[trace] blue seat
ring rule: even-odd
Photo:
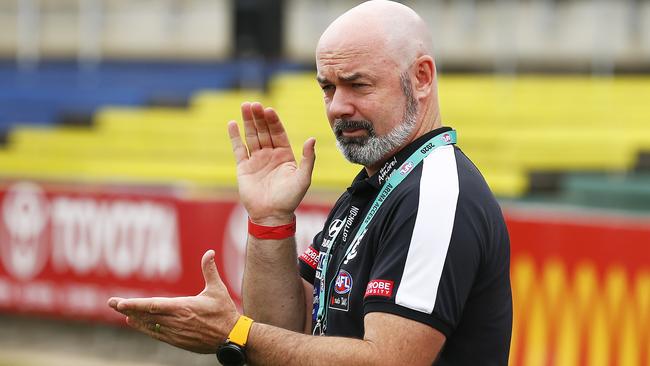
[[[122,105],[126,106],[143,105],[154,99],[186,100],[197,91],[207,89],[229,89],[237,86],[242,76],[250,70],[250,63],[227,62],[221,63],[121,62],[108,62],[99,64],[92,68],[80,68],[76,62],[42,62],[34,70],[20,70],[13,62],[0,62],[0,132],[5,131],[16,123],[49,124],[55,123],[60,115],[66,112],[91,113],[103,105]],[[299,70],[299,66],[282,63],[277,64],[261,64],[263,77],[267,78],[278,70]]]

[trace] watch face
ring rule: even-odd
[[[223,366],[241,366],[245,364],[245,355],[243,349],[239,346],[235,344],[231,343],[227,343],[221,346],[217,352],[217,358]]]

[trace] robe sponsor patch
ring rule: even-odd
[[[316,269],[319,261],[319,252],[312,247],[310,245],[300,257],[301,260],[314,269]]]
[[[392,281],[377,279],[369,281],[367,286],[364,298],[370,296],[380,296],[390,298],[392,295],[394,282]]]

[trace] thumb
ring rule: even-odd
[[[202,294],[211,293],[215,291],[220,290],[224,286],[219,274],[214,260],[215,254],[214,250],[208,250],[203,255],[201,263],[202,267],[202,271],[205,282],[205,288],[202,292]]]
[[[312,136],[304,142],[303,148],[302,159],[300,165],[300,170],[302,174],[307,181],[311,181],[311,178],[314,166],[315,160],[315,146],[316,140]]]

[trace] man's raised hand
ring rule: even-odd
[[[228,131],[237,165],[237,174],[240,198],[253,222],[263,225],[274,226],[288,223],[293,220],[293,213],[303,198],[310,184],[315,158],[315,139],[311,138],[304,143],[302,160],[299,166],[295,159],[286,132],[275,111],[271,108],[265,108],[259,103],[244,102],[241,107],[244,130],[245,145],[242,139],[236,121],[229,121]]]

